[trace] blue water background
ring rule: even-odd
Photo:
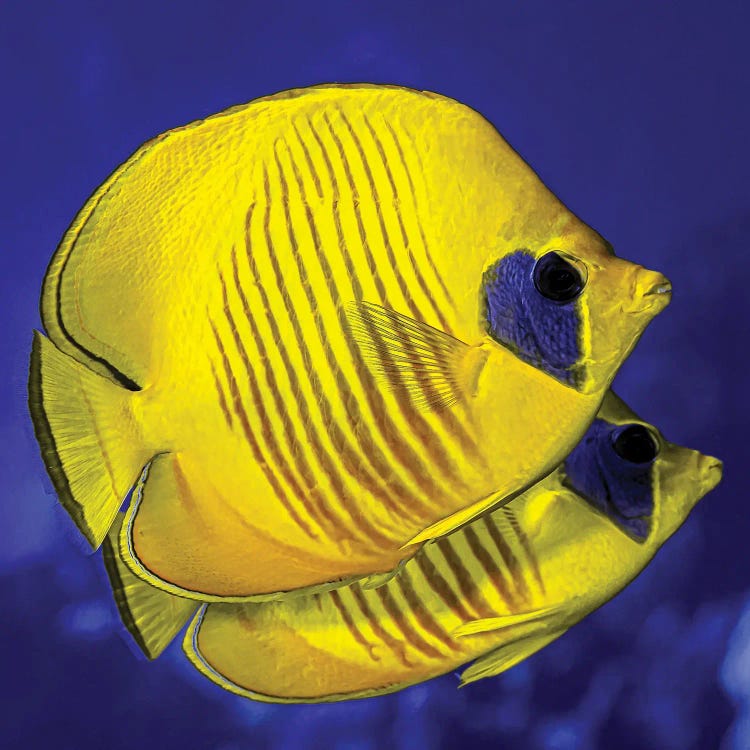
[[[286,2],[5,2],[0,5],[0,62],[3,114],[0,123],[0,298],[2,302],[0,425],[4,470],[0,492],[0,747],[13,748],[244,750],[248,748],[352,750],[440,748],[736,750],[750,749],[750,587],[747,476],[750,252],[748,4],[739,2]],[[177,644],[154,664],[135,657],[116,615],[99,559],[88,556],[49,491],[25,411],[25,371],[43,271],[64,230],[93,189],[145,140],[171,127],[277,90],[331,80],[390,82],[439,91],[464,101],[484,113],[569,206],[611,241],[619,254],[664,272],[675,285],[672,305],[647,333],[615,382],[621,395],[671,439],[723,458],[726,476],[634,585],[555,644],[504,675],[458,691],[454,674],[385,698],[321,707],[274,707],[243,701],[204,681],[187,666]]]

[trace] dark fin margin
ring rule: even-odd
[[[118,383],[130,391],[141,391],[142,387],[119,370],[106,359],[96,354],[78,342],[67,329],[63,321],[61,295],[62,277],[68,262],[75,247],[75,242],[63,261],[58,274],[55,292],[56,315],[60,330],[67,340],[81,352],[107,369]],[[40,300],[40,314],[43,321],[43,296]],[[54,255],[45,275],[46,276],[54,261]]]
[[[42,458],[60,502],[93,547],[95,546],[95,536],[84,516],[82,507],[75,499],[61,461],[58,450],[43,403],[41,379],[41,337],[33,336],[28,389],[28,402],[35,434],[41,449]]]
[[[115,548],[109,535],[103,542],[102,551],[105,568],[113,591],[115,602],[124,625],[139,647],[149,660],[153,660],[158,656],[149,649],[138,628],[124,592],[124,583],[118,569],[117,561],[119,552]],[[119,541],[115,537],[115,544]]]

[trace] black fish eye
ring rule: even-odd
[[[614,450],[623,459],[634,464],[645,464],[654,460],[659,451],[659,446],[649,430],[642,425],[634,424],[617,431],[613,443]]]
[[[584,286],[584,280],[576,267],[556,252],[549,252],[537,260],[533,273],[533,280],[536,288],[542,296],[556,302],[569,302],[580,294]]]

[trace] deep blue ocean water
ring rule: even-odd
[[[343,750],[485,748],[545,750],[747,750],[750,746],[750,517],[746,484],[750,403],[748,398],[750,255],[750,117],[747,39],[750,6],[740,2],[285,2],[3,2],[0,6],[0,62],[3,102],[0,130],[0,278],[3,322],[0,349],[6,386],[0,392],[0,439],[6,468],[0,491],[0,748],[245,750],[251,748]],[[726,477],[632,586],[553,645],[506,674],[460,690],[453,674],[389,697],[322,707],[276,707],[243,701],[202,680],[183,660],[178,642],[154,664],[136,656],[117,617],[99,558],[88,556],[50,491],[25,411],[25,373],[44,269],[67,225],[93,189],[145,140],[166,129],[274,91],[326,81],[392,82],[437,91],[462,100],[487,116],[566,204],[612,242],[618,254],[664,272],[674,282],[673,304],[652,325],[615,382],[619,393],[645,418],[660,426],[668,438],[723,458]]]

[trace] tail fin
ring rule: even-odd
[[[133,574],[121,557],[119,546],[120,529],[126,515],[120,512],[103,545],[103,557],[121,619],[140,648],[149,659],[157,658],[201,605],[198,601],[181,598],[151,586]]]
[[[50,341],[35,330],[31,356],[29,382],[29,405],[37,439],[41,447],[43,459],[61,503],[93,547],[98,549],[127,494],[154,451],[149,451],[142,445],[130,408],[133,393],[90,370],[84,365],[57,349]]]

